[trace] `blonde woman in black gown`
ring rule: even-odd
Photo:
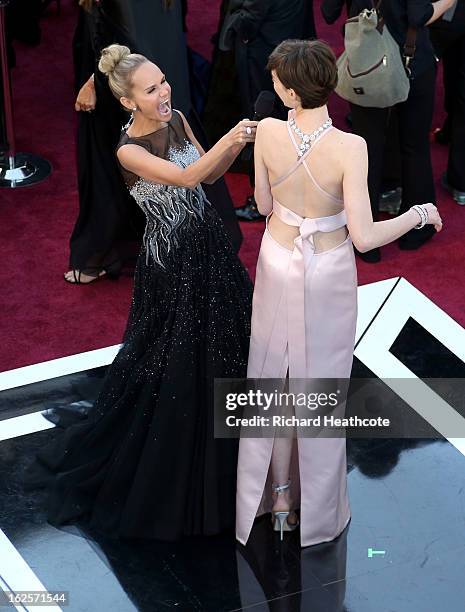
[[[141,251],[136,268],[132,306],[123,346],[108,371],[102,390],[86,422],[71,426],[51,444],[40,451],[35,466],[49,486],[48,519],[54,525],[80,521],[100,532],[113,537],[146,537],[173,541],[186,535],[212,535],[234,525],[237,441],[213,439],[213,381],[215,377],[245,377],[249,343],[252,285],[247,273],[236,256],[218,214],[206,198],[200,182],[213,182],[225,173],[247,142],[255,140],[256,122],[243,120],[205,154],[181,113],[171,109],[171,89],[161,69],[141,55],[131,53],[126,46],[111,45],[103,50],[99,69],[108,76],[112,91],[133,117],[122,133],[116,153],[128,188],[148,219]]]

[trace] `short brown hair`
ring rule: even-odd
[[[277,46],[270,56],[267,67],[270,71],[274,70],[281,83],[288,89],[292,88],[301,99],[302,108],[308,109],[321,107],[327,103],[330,95],[337,86],[338,78],[336,59],[335,55],[329,45],[320,40],[285,40]]]

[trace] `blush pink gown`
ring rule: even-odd
[[[279,244],[266,228],[262,240],[257,266],[253,304],[251,338],[248,366],[248,378],[285,378],[288,371],[289,378],[349,378],[352,366],[357,312],[357,277],[354,253],[350,235],[338,246],[315,254],[313,240],[314,232],[331,232],[346,225],[345,210],[327,217],[303,218],[274,200],[273,211],[284,223],[298,227],[300,232],[293,250]],[[347,492],[346,457],[346,438],[308,438],[296,437],[291,462],[291,495],[296,507],[300,507],[300,529],[301,545],[306,546],[333,540],[341,533],[350,520],[350,510]],[[245,545],[256,517],[270,511],[272,506],[270,464],[273,446],[273,438],[241,438],[239,450],[236,515],[236,538]],[[312,146],[272,187],[286,180],[292,190],[292,174],[303,164],[311,184],[311,197],[329,205],[338,201],[343,208],[343,201],[326,192],[317,182],[305,160],[331,128],[318,136]],[[298,146],[288,122],[289,135],[298,151]]]

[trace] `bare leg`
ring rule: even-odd
[[[290,478],[290,465],[294,440],[294,432],[288,429],[281,432],[281,438],[278,430],[275,435],[271,459],[271,466],[273,485],[286,485]],[[273,491],[274,502],[272,510],[274,512],[289,511],[291,507],[290,489],[286,489],[278,493]],[[292,512],[287,519],[290,525],[297,523],[297,516]],[[289,373],[287,370],[286,379],[283,391],[289,391]],[[286,411],[289,415],[294,412],[293,407],[286,406]]]
[[[273,482],[276,485],[283,485],[287,483],[289,479],[290,458],[292,450],[293,438],[275,438],[272,453],[271,463]],[[290,509],[290,503],[289,488],[280,494],[275,496],[275,501],[273,507],[273,511],[285,511]]]

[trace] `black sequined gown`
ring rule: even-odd
[[[230,240],[216,211],[206,199],[201,186],[191,189],[156,184],[123,171],[125,181],[147,218],[145,235],[135,274],[133,300],[123,346],[108,371],[99,397],[85,422],[69,427],[52,443],[41,449],[33,466],[49,487],[48,519],[54,526],[70,522],[81,522],[111,537],[136,537],[175,540],[185,535],[215,534],[234,524],[237,441],[215,439],[213,435],[213,381],[215,377],[245,377],[247,363],[252,285],[247,273],[234,253]],[[185,166],[198,159],[197,149],[187,140],[181,117],[175,111],[167,127],[144,137],[131,138],[123,131],[119,145],[134,142],[180,166]]]

